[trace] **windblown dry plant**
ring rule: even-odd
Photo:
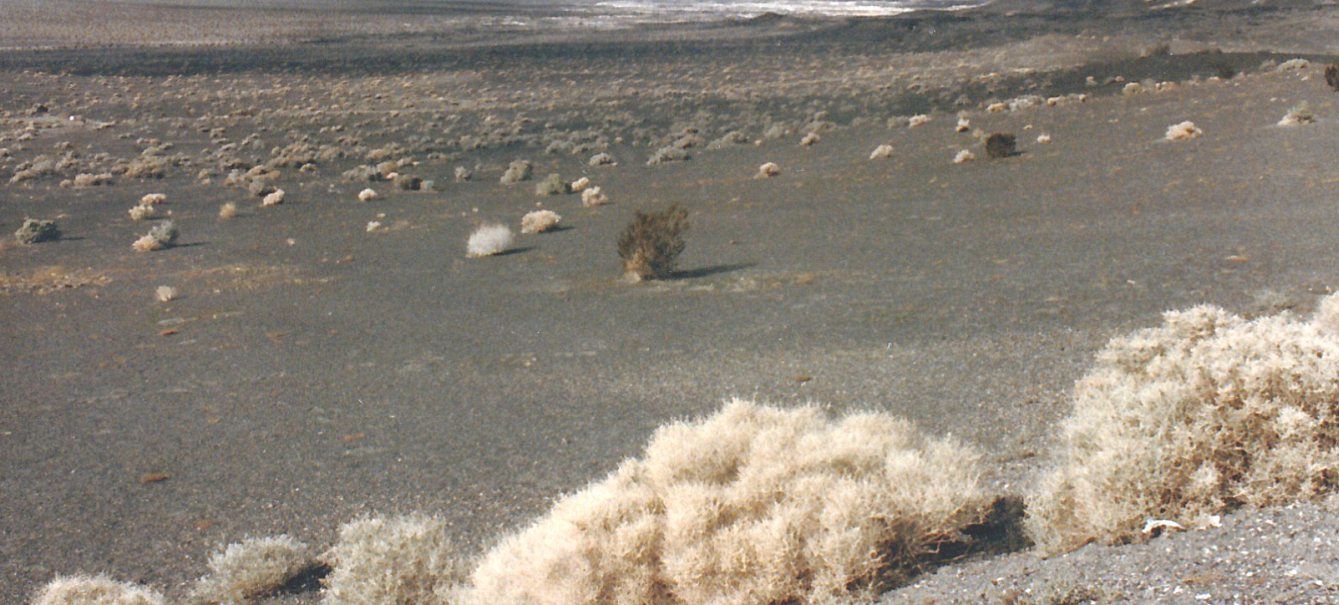
[[[1092,541],[1119,543],[1136,540],[1149,519],[1173,521],[1187,527],[1204,526],[1211,516],[1244,505],[1265,506],[1311,498],[1339,487],[1339,307],[1339,295],[1324,299],[1317,314],[1307,322],[1286,313],[1249,320],[1209,305],[1165,314],[1163,325],[1113,339],[1098,356],[1096,366],[1075,386],[1073,415],[1066,421],[1055,468],[1047,472],[1028,501],[1027,530],[1044,553],[1064,552]]]
[[[148,252],[163,249],[174,245],[180,233],[172,220],[166,220],[153,227],[149,232],[132,243],[132,248],[137,251]]]
[[[325,605],[404,604],[421,605],[446,604],[449,590],[469,572],[447,538],[445,521],[425,516],[405,516],[391,518],[371,517],[353,521],[341,526],[337,543],[326,556],[333,570],[326,580],[323,601]]]
[[[33,599],[33,605],[165,605],[166,601],[160,593],[145,587],[115,581],[105,576],[63,576],[55,578],[44,587]]]
[[[1169,141],[1180,141],[1192,139],[1201,135],[1204,132],[1191,121],[1183,121],[1183,122],[1169,126],[1165,135],[1165,139]]]
[[[685,248],[684,234],[689,227],[687,211],[676,204],[660,212],[645,213],[637,210],[634,220],[626,227],[617,240],[617,249],[624,266],[625,275],[632,280],[639,280],[668,277],[673,271],[679,256]]]
[[[655,433],[641,458],[628,460],[604,480],[557,502],[548,515],[508,538],[486,555],[473,573],[469,603],[686,605],[708,603],[751,605],[823,602],[861,592],[867,595],[903,581],[922,566],[971,544],[973,531],[990,513],[991,503],[977,488],[977,456],[954,440],[927,438],[906,421],[870,411],[830,421],[816,406],[785,410],[736,399],[708,419],[666,425]]]
[[[581,198],[583,207],[596,207],[606,204],[608,201],[607,195],[603,193],[601,187],[597,186],[593,186],[581,192]]]
[[[275,537],[253,538],[229,545],[223,550],[212,554],[207,562],[211,573],[196,582],[186,600],[187,605],[222,605],[248,602],[256,598],[276,591],[311,565],[311,559],[306,545],[285,535]]]
[[[1303,102],[1289,110],[1277,125],[1288,127],[1315,123],[1315,114],[1310,109],[1308,104]]]
[[[521,218],[521,234],[534,234],[549,231],[557,227],[561,220],[561,216],[550,210],[538,210],[527,213]]]
[[[498,224],[484,224],[475,229],[471,234],[467,242],[467,256],[474,258],[489,256],[498,254],[510,247],[514,239],[512,231],[504,225]]]

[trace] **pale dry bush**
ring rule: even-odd
[[[213,553],[207,562],[211,573],[196,582],[186,600],[190,605],[208,605],[242,603],[275,591],[308,567],[311,561],[306,545],[285,535],[275,537],[253,538],[229,545],[224,550]]]
[[[1169,126],[1165,135],[1165,139],[1169,141],[1179,141],[1192,139],[1201,135],[1204,132],[1191,121],[1183,121],[1183,122]]]
[[[526,234],[531,234],[540,233],[552,230],[558,226],[561,220],[561,216],[550,210],[536,210],[523,215],[521,222],[521,233]]]
[[[869,159],[872,160],[892,157],[894,150],[892,146],[887,144],[881,144],[870,154]]]
[[[511,246],[514,239],[513,233],[508,227],[498,224],[486,224],[480,226],[473,231],[467,242],[467,256],[472,257],[481,257],[499,254]]]
[[[961,530],[982,520],[989,505],[978,490],[977,456],[952,439],[927,439],[906,421],[870,411],[831,421],[816,406],[785,410],[736,399],[713,416],[693,422],[679,422],[658,429],[640,459],[628,459],[609,477],[557,502],[548,515],[506,539],[485,556],[472,575],[473,585],[464,602],[473,604],[613,604],[644,605],[722,603],[749,605],[828,602],[855,592],[867,595],[903,580],[946,544],[962,539]]]
[[[322,602],[327,605],[420,605],[445,604],[453,587],[468,571],[466,564],[458,557],[447,536],[445,522],[437,518],[415,515],[389,518],[371,517],[347,523],[340,528],[338,541],[326,556],[333,570],[327,579]]]
[[[105,575],[97,576],[63,576],[57,577],[47,584],[33,599],[33,605],[165,605],[166,601],[161,594],[149,588],[115,581]]]
[[[1066,421],[1055,467],[1044,474],[1028,503],[1027,530],[1045,554],[1067,551],[1090,541],[1120,543],[1136,539],[1148,519],[1175,521],[1190,528],[1212,524],[1212,516],[1243,505],[1273,505],[1314,497],[1339,487],[1339,308],[1339,296],[1325,299],[1310,322],[1285,314],[1249,320],[1208,305],[1165,314],[1163,325],[1113,339],[1097,357],[1096,366],[1075,386],[1073,415]]]

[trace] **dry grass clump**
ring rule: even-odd
[[[1309,322],[1285,313],[1249,320],[1209,305],[1164,314],[1164,325],[1113,339],[1098,356],[1096,367],[1076,384],[1073,413],[1066,423],[1056,467],[1044,475],[1028,503],[1027,530],[1045,553],[1063,552],[1093,540],[1117,544],[1138,538],[1147,520],[1168,520],[1192,527],[1211,524],[1211,516],[1244,505],[1275,505],[1309,498],[1339,488],[1339,315],[1339,297],[1330,296]]]
[[[816,132],[808,132],[801,140],[799,144],[806,147],[811,146],[821,141],[821,136]]]
[[[283,203],[285,199],[285,191],[282,189],[277,189],[262,197],[261,207],[269,207],[279,205]]]
[[[157,215],[156,206],[140,204],[131,208],[128,213],[132,221],[139,221],[151,218]]]
[[[1036,141],[1039,144],[1049,144],[1053,141],[1050,135],[1046,133],[1043,133],[1037,136]]]
[[[166,601],[162,595],[152,589],[128,583],[117,582],[106,576],[64,576],[56,577],[37,593],[33,600],[33,605],[165,605]]]
[[[760,166],[755,178],[770,178],[779,175],[781,171],[779,166],[775,163],[771,162],[767,162]]]
[[[1303,102],[1289,110],[1279,122],[1278,126],[1293,126],[1311,124],[1316,121],[1315,115],[1310,109],[1307,103]]]
[[[142,196],[139,202],[140,205],[149,206],[156,206],[165,203],[167,198],[165,194],[161,193],[149,193]]]
[[[155,226],[145,235],[138,239],[131,245],[135,251],[145,252],[155,251],[172,246],[177,240],[179,232],[173,221],[167,220]]]
[[[237,212],[237,205],[231,201],[221,205],[218,215],[220,219],[230,219],[236,216]]]
[[[969,150],[963,149],[958,152],[953,159],[953,163],[958,164],[962,164],[976,159],[976,155]]]
[[[515,183],[531,179],[533,169],[531,163],[525,160],[516,160],[511,162],[500,179],[500,183],[507,184]]]
[[[553,229],[558,226],[561,220],[561,216],[550,210],[538,210],[527,213],[521,218],[521,233],[526,234],[532,234],[545,232]]]
[[[1204,132],[1191,121],[1183,121],[1183,122],[1169,126],[1165,135],[1166,140],[1171,141],[1179,141],[1192,139],[1201,135]]]
[[[254,538],[231,544],[225,550],[211,554],[208,564],[211,573],[197,581],[185,601],[192,605],[218,605],[248,602],[258,597],[275,592],[311,565],[311,559],[306,545],[285,535],[274,537]]]
[[[405,516],[392,518],[370,517],[347,523],[340,528],[338,541],[325,557],[334,570],[326,579],[322,602],[328,605],[405,604],[422,605],[445,604],[452,588],[469,570],[457,555],[447,536],[445,521],[425,516]]]
[[[557,173],[553,173],[536,183],[535,193],[539,196],[564,195],[571,193],[571,185]]]
[[[510,229],[504,225],[498,224],[484,224],[475,229],[471,234],[467,242],[467,256],[474,258],[489,256],[499,254],[511,246],[514,236]]]
[[[969,131],[971,127],[970,124],[970,120],[965,116],[959,116],[955,128],[955,132],[960,133],[964,133]]]
[[[908,121],[906,126],[909,128],[915,128],[931,121],[931,116],[925,114],[913,115]]]
[[[647,165],[658,165],[666,163],[684,161],[691,159],[691,155],[685,150],[677,147],[669,146],[658,148],[648,159]]]
[[[1309,68],[1310,64],[1309,60],[1302,58],[1294,58],[1283,62],[1277,66],[1276,71],[1280,72],[1294,70],[1301,70]]]
[[[178,292],[174,287],[164,285],[162,286],[158,286],[155,291],[155,298],[160,302],[164,303],[172,301],[178,297]]]
[[[684,234],[688,228],[687,211],[675,204],[660,212],[645,213],[637,210],[634,219],[620,235],[617,241],[617,250],[623,261],[625,276],[634,281],[667,277],[673,272],[679,256],[685,247]]]
[[[657,430],[641,458],[626,461],[606,479],[556,503],[548,515],[509,538],[485,556],[473,574],[473,602],[488,603],[664,605],[694,603],[768,604],[825,602],[856,593],[871,594],[902,581],[934,557],[970,540],[965,529],[983,520],[991,504],[977,490],[977,456],[952,439],[928,439],[906,421],[870,411],[830,421],[817,406],[785,410],[736,399],[713,416],[693,422],[674,423]]]
[[[582,191],[581,198],[583,207],[596,207],[608,203],[607,195],[603,193],[599,186],[593,186]]]
[[[587,165],[592,167],[599,166],[616,166],[617,163],[614,157],[608,153],[601,152],[594,155],[588,160]]]
[[[892,146],[888,144],[881,144],[872,151],[869,157],[870,160],[880,159],[892,157],[894,150]]]
[[[378,198],[378,195],[376,191],[370,188],[366,188],[358,193],[357,199],[361,202],[367,202],[372,201]]]
[[[570,192],[578,193],[583,191],[592,185],[588,177],[583,176],[570,183],[569,188]]]

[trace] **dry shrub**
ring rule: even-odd
[[[514,240],[513,234],[509,228],[500,224],[485,224],[476,228],[471,234],[467,242],[467,257],[476,258],[500,254],[510,247]]]
[[[468,572],[466,565],[457,556],[446,534],[445,521],[425,516],[404,516],[394,518],[372,517],[349,522],[341,527],[337,544],[325,555],[333,570],[326,580],[323,602],[327,605],[404,604],[422,605],[445,604],[453,585]]]
[[[1165,139],[1169,141],[1179,141],[1192,139],[1201,135],[1204,132],[1191,121],[1183,121],[1183,122],[1169,126],[1165,135]]]
[[[552,230],[558,226],[561,220],[561,216],[550,210],[538,210],[527,213],[521,218],[521,233],[526,234],[531,234],[540,233]]]
[[[607,195],[603,193],[599,186],[593,186],[581,192],[582,203],[583,207],[595,207],[606,204],[608,201]]]
[[[855,593],[865,596],[904,580],[924,564],[970,540],[966,530],[986,518],[990,504],[977,489],[977,456],[953,440],[925,438],[907,421],[869,411],[830,421],[817,406],[783,410],[736,399],[710,418],[660,427],[640,458],[628,460],[604,480],[557,502],[549,514],[501,543],[484,557],[472,576],[471,603],[668,605],[710,603],[753,605],[826,602]]]
[[[117,582],[106,576],[63,576],[55,578],[34,596],[33,605],[164,605],[166,601],[162,595],[152,589],[127,583]]]
[[[673,271],[678,257],[685,247],[684,234],[688,228],[687,211],[676,204],[660,212],[645,213],[637,210],[634,220],[626,227],[617,240],[617,250],[623,261],[625,273],[628,277],[637,280],[668,277]]]
[[[55,221],[53,220],[26,219],[15,233],[15,237],[18,242],[26,245],[60,239],[61,233]]]
[[[1324,71],[1325,82],[1335,91],[1339,93],[1339,62],[1328,64]]]
[[[253,538],[229,545],[225,550],[211,554],[208,564],[211,573],[197,581],[187,599],[188,604],[208,605],[242,603],[276,591],[311,565],[311,560],[306,545],[285,535],[275,537]]]
[[[230,219],[235,217],[237,213],[237,207],[235,203],[231,202],[227,202],[221,206],[218,215],[220,219]]]
[[[1284,127],[1311,124],[1316,121],[1315,115],[1310,109],[1308,104],[1304,102],[1290,109],[1277,124]]]
[[[887,144],[881,144],[870,154],[869,159],[872,160],[892,157],[894,150],[892,146]]]
[[[988,157],[992,159],[1006,158],[1018,154],[1015,135],[1007,133],[992,133],[985,141],[985,147]]]
[[[1339,478],[1339,297],[1325,298],[1315,318],[1305,322],[1286,313],[1249,320],[1209,305],[1164,314],[1164,325],[1113,339],[1098,356],[1096,366],[1076,384],[1073,415],[1066,421],[1056,467],[1045,474],[1028,504],[1028,531],[1045,553],[1063,552],[1089,542],[1120,543],[1136,539],[1147,519],[1168,520],[1187,526],[1204,526],[1211,516],[1243,505],[1260,506],[1293,502],[1336,489]]]

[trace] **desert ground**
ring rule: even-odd
[[[1339,54],[1339,9],[1322,4],[1075,8],[1017,4],[959,13],[829,21],[782,18],[640,30],[445,35],[348,26],[348,15],[276,11],[263,38],[200,25],[211,15],[185,12],[157,37],[109,26],[105,32],[0,22],[8,50],[0,58],[0,392],[0,602],[23,602],[55,574],[104,573],[181,595],[214,549],[245,537],[281,534],[328,546],[340,524],[364,514],[420,511],[445,518],[452,538],[471,557],[640,451],[657,425],[714,412],[730,397],[893,413],[936,435],[951,435],[984,452],[985,485],[998,494],[1020,494],[1046,462],[1074,385],[1109,338],[1158,323],[1161,312],[1209,302],[1249,317],[1289,311],[1305,315],[1338,286],[1336,217],[1339,98],[1321,73]],[[966,559],[921,575],[883,597],[886,602],[1278,602],[1339,601],[1339,507],[1324,502],[1232,513],[1219,528],[1041,559],[1029,552]],[[625,282],[614,241],[636,211],[685,207],[691,226],[677,273],[642,283]],[[557,231],[520,235],[504,254],[470,259],[465,244],[474,227],[494,221],[518,230],[522,215],[542,207],[562,215]],[[599,186],[609,203],[585,208],[581,194],[538,196],[534,185],[550,173]],[[22,246],[10,235],[28,218],[56,220],[60,239]],[[144,253],[131,244],[167,219],[181,232],[171,247]],[[1019,154],[989,159],[978,134],[1015,133]],[[1189,119],[1203,132],[1189,141],[1166,141],[1167,127]],[[532,162],[532,181],[498,182],[512,160]],[[127,212],[152,192],[166,196],[142,221]],[[1305,103],[1315,123],[1280,127],[1280,118]],[[683,149],[690,159],[647,165],[663,147]],[[315,590],[273,595],[272,602],[317,602]],[[201,27],[223,37],[203,47],[189,42]],[[91,10],[77,2],[24,10]],[[780,167],[773,178],[754,178],[766,161]],[[589,165],[602,152],[617,164]],[[278,188],[283,203],[261,205]]]

